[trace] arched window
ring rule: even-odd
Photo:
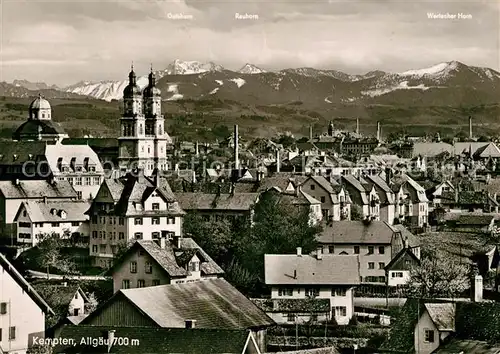
[[[163,134],[162,126],[160,123],[159,127],[159,131],[158,132],[160,135]]]
[[[143,126],[141,123],[139,126],[139,134],[142,134],[140,135],[144,134],[143,127]]]
[[[45,118],[45,113],[42,113],[42,118]]]

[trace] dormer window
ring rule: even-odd
[[[56,215],[57,213],[57,209],[53,208],[52,208],[50,212],[52,215]]]
[[[18,158],[18,155],[16,154],[13,155],[13,159],[15,162]]]
[[[197,261],[191,261],[188,266],[188,270],[191,272],[198,272],[199,270],[199,262]]]
[[[67,215],[65,211],[64,210],[60,210],[58,214],[62,219],[66,219],[66,215]]]

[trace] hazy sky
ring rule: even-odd
[[[499,13],[500,2],[494,0],[461,2],[455,1],[440,2],[416,0],[395,2],[385,0],[359,1],[271,0],[235,1],[231,0],[211,1],[134,0],[130,1],[92,0],[0,0],[1,23],[0,54],[0,81],[11,81],[16,78],[64,85],[83,80],[113,80],[126,78],[132,59],[140,75],[146,73],[151,61],[156,69],[162,69],[175,59],[206,61],[213,61],[235,71],[248,62],[269,70],[306,66],[334,69],[356,74],[378,69],[388,71],[401,71],[429,66],[444,61],[458,60],[466,64],[500,69]],[[472,15],[472,20],[428,19],[428,12]],[[235,20],[235,12],[259,15],[259,20]],[[171,14],[192,15],[192,20],[171,20]]]

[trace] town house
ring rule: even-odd
[[[365,175],[364,179],[369,186],[374,188],[376,192],[380,199],[379,208],[379,215],[380,221],[384,221],[390,224],[394,224],[395,218],[395,195],[389,185],[390,181],[389,178],[384,179],[379,175]]]
[[[13,181],[0,181],[0,211],[1,225],[4,237],[13,239],[9,243],[14,243],[17,236],[17,225],[15,218],[22,203],[26,201],[36,201],[67,202],[77,200],[77,193],[68,181],[40,180],[21,180],[17,179]]]
[[[139,171],[135,176],[130,174],[120,179],[106,179],[101,187],[88,212],[90,216],[90,254],[94,259],[95,265],[102,267],[109,267],[118,248],[134,240],[149,240],[158,239],[162,236],[170,237],[182,235],[182,220],[184,213],[178,204],[166,180],[157,176],[151,177],[146,177]]]
[[[323,249],[323,254],[344,255],[359,255],[359,269],[360,281],[363,283],[373,283],[386,284],[386,279],[385,267],[404,247],[406,240],[414,253],[420,257],[420,247],[417,240],[408,232],[403,232],[398,228],[382,221],[368,221],[340,221],[327,226],[317,238],[318,242]]]
[[[163,237],[156,241],[150,240],[137,240],[106,273],[113,278],[114,293],[121,289],[137,288],[175,283],[186,283],[220,277],[225,273],[206,252],[198,246],[193,239],[174,236],[171,241]]]
[[[22,203],[17,214],[14,219],[17,225],[17,243],[31,247],[36,245],[44,236],[53,235],[64,237],[77,236],[77,240],[84,240],[88,243],[89,235],[89,218],[86,213],[90,206],[89,202],[80,200],[76,201],[63,201],[57,202],[45,200],[43,201],[29,200]]]
[[[360,283],[358,255],[344,256],[337,256],[330,254],[323,255],[322,249],[318,249],[315,255],[302,254],[302,250],[299,246],[296,254],[288,255],[266,254],[264,258],[265,268],[265,282],[271,289],[271,298],[273,302],[273,309],[268,314],[278,323],[297,323],[311,321],[326,321],[334,318],[340,324],[347,324],[354,314],[353,293],[353,288]],[[324,307],[324,302],[328,311],[318,314],[315,309]],[[303,306],[298,306],[298,300],[302,300]],[[294,307],[298,309],[292,312],[288,310]]]
[[[25,354],[28,348],[32,346],[35,337],[44,338],[45,334],[45,316],[49,314],[54,315],[54,311],[50,307],[35,290],[12,265],[3,254],[0,254],[0,263],[2,270],[0,273],[0,282],[2,290],[0,294],[0,351],[6,353],[14,353]]]
[[[409,245],[408,241],[405,241],[404,248],[397,254],[396,254],[385,268],[386,272],[387,285],[392,287],[393,286],[402,286],[406,284],[410,279],[410,273],[412,268],[420,265],[420,260],[413,252]]]
[[[380,220],[380,198],[374,185],[371,185],[362,179],[360,180],[352,175],[348,175],[344,176],[341,176],[341,183],[346,189],[351,199],[352,203],[362,207],[363,216],[372,220]]]
[[[321,209],[323,217],[323,220],[329,221],[350,220],[350,199],[345,189],[340,184],[333,180],[329,181],[324,176],[310,176],[301,184],[302,190],[307,192],[310,195],[321,202]]]
[[[399,210],[399,219],[406,222],[413,227],[427,227],[428,223],[429,201],[427,197],[425,189],[410,177],[404,174],[391,180],[391,187],[396,195],[396,200],[400,207]]]

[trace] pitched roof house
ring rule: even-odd
[[[324,253],[339,255],[359,255],[360,267],[360,274],[363,283],[385,283],[386,279],[385,266],[404,248],[406,243],[417,257],[420,257],[420,245],[417,238],[412,235],[403,225],[390,225],[389,223],[380,221],[340,221],[334,223],[330,226],[325,227],[321,233],[317,236],[317,241],[321,246]]]
[[[0,265],[2,269],[0,273],[0,285],[2,290],[0,294],[0,316],[6,320],[0,321],[0,328],[3,335],[0,345],[0,351],[9,352],[24,351],[32,345],[34,337],[38,337],[43,338],[45,334],[45,316],[49,314],[54,316],[54,311],[37,292],[14,267],[4,255],[0,253]]]
[[[182,232],[182,219],[185,213],[180,207],[166,180],[160,176],[147,177],[140,171],[135,174],[130,174],[120,179],[106,180],[101,187],[88,212],[91,218],[90,227],[90,254],[94,259],[95,265],[103,267],[109,267],[116,252],[118,244],[127,242],[136,239],[142,239],[147,240],[158,239],[165,234],[180,236]]]
[[[199,354],[261,354],[254,336],[249,330],[241,329],[208,329],[188,328],[159,328],[137,327],[107,326],[92,326],[80,325],[78,326],[65,326],[58,337],[74,341],[76,344],[59,345],[54,348],[55,353],[91,354],[95,353],[134,354],[152,353],[163,354],[180,353]],[[113,341],[113,338],[127,338],[129,342],[112,345],[87,342],[82,343],[82,338],[96,338],[100,337]]]
[[[358,256],[345,256],[323,255],[319,249],[315,256],[301,254],[303,250],[299,247],[296,254],[268,254],[264,255],[265,277],[266,285],[271,286],[271,298],[274,302],[274,308],[283,306],[282,302],[286,301],[288,306],[293,305],[297,310],[294,314],[287,310],[277,314],[274,310],[269,313],[277,322],[297,322],[310,320],[311,313],[323,307],[321,301],[330,303],[325,307],[329,309],[322,317],[315,320],[327,320],[333,318],[340,324],[347,324],[354,313],[353,297],[352,288],[360,283],[359,270],[359,261]],[[301,301],[306,305],[302,308],[293,303]],[[285,312],[286,318],[281,314]]]
[[[191,238],[174,237],[171,242],[163,238],[157,241],[149,240],[137,240],[115,263],[106,273],[112,276],[114,293],[122,289],[180,283],[217,278],[224,274],[222,268]]]
[[[220,278],[198,282],[179,284],[174,284],[132,289],[121,289],[109,300],[84,319],[81,324],[87,325],[110,326],[132,326],[174,328],[184,328],[187,320],[195,321],[197,328],[214,329],[250,329],[253,333],[261,351],[265,346],[265,329],[276,323],[247,298],[225,280]]]

